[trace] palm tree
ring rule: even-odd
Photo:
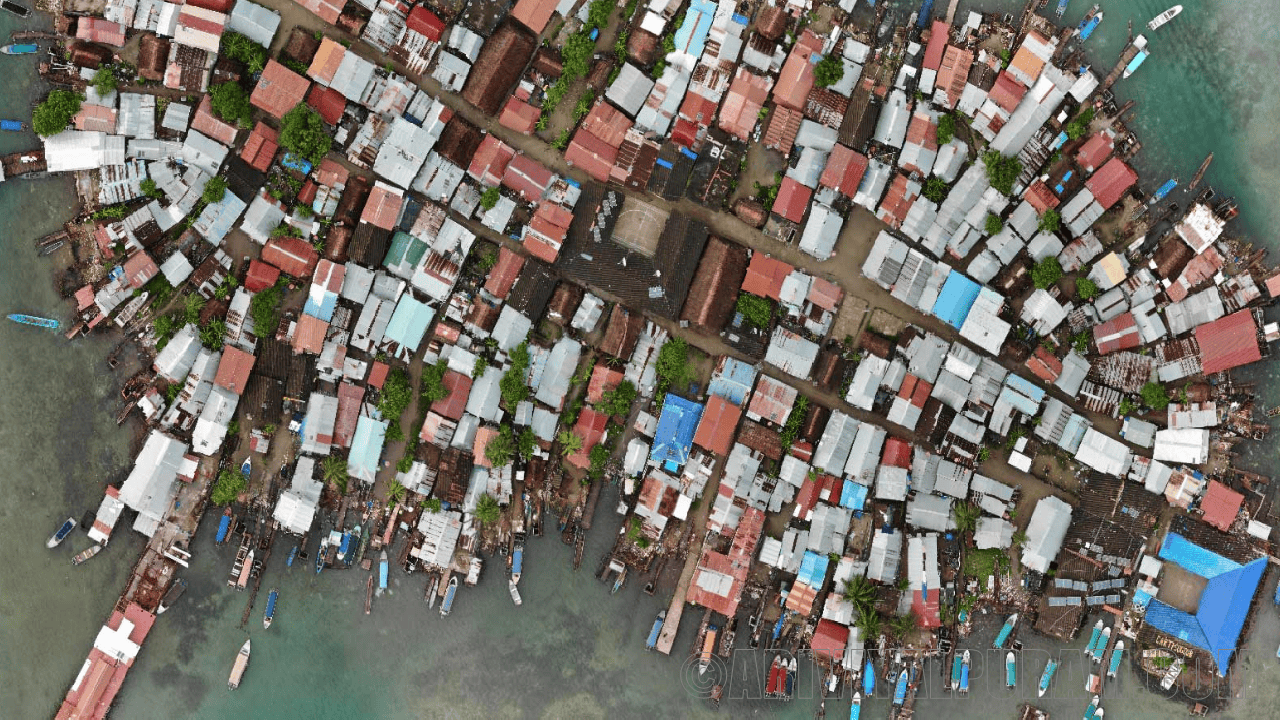
[[[331,455],[325,458],[321,463],[322,475],[325,481],[334,484],[341,494],[346,494],[347,490],[347,482],[348,478],[346,461],[340,457]]]
[[[954,519],[957,530],[962,533],[975,530],[977,522],[981,515],[981,509],[977,506],[971,503],[961,503],[956,506],[954,510]]]
[[[387,498],[389,503],[399,503],[403,501],[407,493],[407,489],[398,480],[391,480],[387,489]]]
[[[857,626],[862,632],[864,639],[869,641],[879,636],[882,630],[881,621],[877,612],[873,609],[868,608],[864,608],[860,610],[857,620]]]
[[[1013,547],[1021,547],[1026,542],[1028,538],[1025,532],[1021,531],[1015,531],[1012,536],[1012,543]]]
[[[917,625],[917,620],[914,613],[910,611],[903,615],[894,616],[890,623],[891,628],[900,639],[904,639],[907,635],[916,629]]]
[[[494,524],[499,520],[501,512],[498,502],[492,495],[485,493],[479,498],[475,512],[475,515],[478,520],[486,524]]]
[[[849,602],[860,611],[874,607],[876,591],[875,587],[863,576],[855,576],[844,584],[843,595],[845,600]]]
[[[571,432],[566,430],[561,432],[557,437],[562,447],[562,453],[565,455],[571,455],[581,450],[583,443],[582,438]]]

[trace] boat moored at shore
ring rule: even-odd
[[[46,548],[53,549],[60,545],[76,527],[76,522],[74,518],[67,518],[64,522],[49,539],[46,544]]]
[[[274,588],[269,593],[263,619],[263,626],[264,630],[270,628],[273,622],[276,610],[279,593],[278,589]]]
[[[233,667],[228,682],[228,688],[233,690],[239,687],[248,664],[251,650],[251,641],[247,639],[241,647],[233,663]]]
[[[1179,4],[1172,7],[1162,13],[1151,20],[1147,26],[1150,31],[1154,31],[1166,24],[1182,12],[1183,6]]]

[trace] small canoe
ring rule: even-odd
[[[0,53],[11,55],[20,55],[33,54],[38,51],[38,45],[29,43],[15,43],[0,47]]]
[[[1006,686],[1010,688],[1016,687],[1017,683],[1016,674],[1016,658],[1014,653],[1011,651],[1006,654]]]
[[[0,119],[0,130],[12,132],[20,132],[26,130],[27,128],[26,124],[20,121],[5,119]]]

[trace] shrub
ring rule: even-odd
[[[767,329],[770,325],[772,318],[772,302],[768,299],[759,297],[742,291],[737,300],[736,307],[737,312],[741,313],[746,323],[754,328]]]
[[[676,338],[667,341],[660,350],[656,365],[656,372],[659,378],[669,384],[681,385],[689,381],[691,373],[688,363],[688,348],[686,342],[682,339]]]
[[[228,469],[221,471],[216,482],[211,494],[211,501],[218,505],[226,505],[234,501],[247,487],[247,480],[239,473]]]
[[[1163,385],[1155,382],[1148,382],[1141,388],[1140,393],[1144,403],[1153,410],[1158,412],[1166,409],[1170,401]]]
[[[210,105],[214,115],[226,122],[236,124],[242,127],[246,127],[250,124],[252,111],[249,99],[249,95],[237,82],[226,82],[212,87],[210,91]]]
[[[1020,162],[1015,158],[1005,157],[997,151],[991,150],[983,154],[982,159],[984,163],[988,180],[991,186],[1007,196],[1011,195],[1013,186],[1022,170]]]
[[[929,200],[936,203],[941,203],[945,199],[949,192],[949,188],[945,181],[937,177],[931,177],[926,182],[922,191],[922,195]]]
[[[1035,264],[1032,269],[1031,274],[1034,286],[1040,289],[1046,289],[1059,281],[1063,274],[1062,268],[1060,263],[1056,257],[1048,257]]]
[[[623,380],[617,387],[604,393],[599,408],[610,415],[624,417],[628,415],[637,396],[637,389],[631,381]]]
[[[93,78],[92,84],[99,96],[106,96],[118,88],[118,81],[113,71],[109,68],[104,67],[97,70]]]
[[[956,129],[956,119],[954,113],[946,113],[939,118],[937,130],[937,144],[940,146],[947,144],[954,138]]]
[[[481,208],[487,211],[493,209],[500,199],[500,190],[498,186],[493,186],[488,188],[481,194],[480,203]]]
[[[1087,107],[1081,114],[1067,124],[1066,131],[1069,138],[1074,140],[1084,136],[1087,132],[1090,124],[1094,117],[1094,111],[1092,107]]]
[[[447,364],[442,360],[433,365],[424,367],[422,377],[422,387],[421,394],[424,401],[429,404],[448,398],[450,394],[449,390],[443,383],[443,378],[447,370]]]
[[[494,468],[503,467],[511,462],[516,449],[515,442],[511,425],[504,424],[497,435],[490,438],[484,450],[485,457]]]
[[[1046,210],[1044,214],[1040,216],[1038,224],[1039,230],[1050,233],[1056,232],[1060,228],[1061,218],[1059,212],[1051,208]]]
[[[394,367],[389,373],[383,385],[378,405],[379,411],[384,418],[393,420],[399,418],[408,406],[412,398],[412,390],[407,373],[401,367]]]
[[[260,73],[265,67],[267,60],[267,51],[263,46],[254,42],[247,37],[237,32],[227,32],[222,36],[221,43],[222,52],[231,58],[245,63],[250,74]]]
[[[224,199],[227,187],[227,183],[225,179],[219,176],[214,176],[206,182],[202,195],[202,199],[207,204],[215,204],[220,202]]]
[[[985,229],[988,236],[993,236],[999,233],[1003,229],[1004,224],[1000,217],[992,213],[988,213],[985,223]]]
[[[34,109],[32,117],[32,127],[41,137],[48,137],[59,133],[66,129],[80,109],[83,97],[80,93],[63,90],[55,90],[50,92],[47,98]]]
[[[589,453],[589,458],[590,464],[588,472],[594,477],[598,477],[602,474],[611,454],[609,448],[602,443],[598,443],[593,447]]]
[[[275,332],[278,321],[278,307],[283,298],[283,290],[278,286],[273,286],[254,295],[250,304],[250,312],[253,319],[255,333],[259,338],[268,337]]]
[[[814,66],[815,85],[824,88],[842,81],[844,73],[844,68],[842,60],[833,53],[825,56]]]
[[[1097,296],[1099,292],[1097,285],[1091,280],[1086,277],[1079,277],[1075,279],[1076,292],[1080,299],[1085,300],[1091,300]]]
[[[145,178],[140,183],[140,191],[146,196],[153,199],[159,199],[163,198],[164,194],[158,187],[155,181],[150,178]]]
[[[331,139],[325,130],[322,119],[318,113],[304,102],[287,112],[281,120],[280,144],[293,153],[302,157],[314,164],[318,164],[331,148]]]

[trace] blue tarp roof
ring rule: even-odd
[[[658,464],[674,464],[677,468],[687,462],[694,435],[704,406],[669,392],[666,397],[654,436],[650,459]]]
[[[313,166],[309,161],[290,152],[286,152],[281,164],[285,167],[292,169],[297,169],[305,174],[310,173]]]
[[[721,371],[712,377],[708,388],[708,392],[739,406],[743,405],[755,381],[756,371],[753,366],[745,362],[727,356]]]
[[[839,504],[842,507],[859,511],[863,509],[868,493],[868,488],[851,480],[846,479],[843,483],[842,491]]]
[[[814,589],[820,589],[824,583],[829,561],[828,556],[819,554],[806,549],[797,578],[797,582],[802,582]]]
[[[959,272],[952,269],[932,309],[932,315],[946,322],[958,330],[962,327],[969,312],[981,289],[978,283]]]
[[[692,0],[680,27],[675,33],[675,46],[677,50],[682,50],[696,58],[702,55],[706,39],[717,9],[717,4],[708,0]]]
[[[416,351],[434,315],[434,311],[426,304],[418,301],[406,293],[397,304],[383,336],[385,340],[394,341],[411,351]]]
[[[348,457],[348,474],[365,482],[373,482],[377,471],[388,423],[384,421],[379,421],[367,416],[360,416]]]
[[[668,169],[673,169],[673,164],[666,160],[662,159],[658,159],[655,161],[658,166]]]
[[[304,307],[304,313],[310,315],[326,322],[331,322],[338,297],[336,293],[324,290],[315,291],[317,286],[313,285]]]
[[[1173,561],[1187,571],[1205,578],[1211,578],[1241,567],[1238,563],[1197,545],[1175,532],[1168,532],[1159,554],[1160,559]]]

